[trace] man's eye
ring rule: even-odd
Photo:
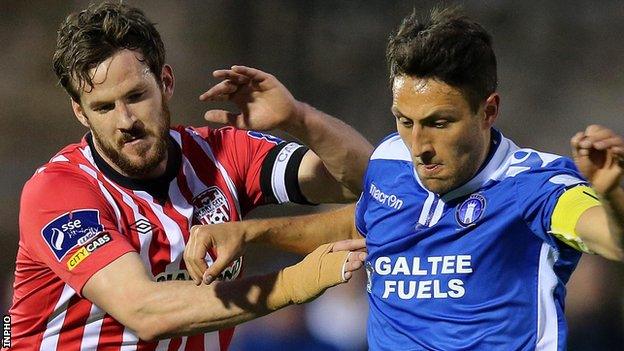
[[[435,122],[434,123],[434,127],[439,129],[446,128],[448,125],[448,121],[437,121]]]
[[[403,126],[408,127],[408,128],[413,126],[413,121],[407,118],[403,117],[399,117],[398,120]]]
[[[131,102],[135,102],[140,100],[142,98],[143,94],[143,92],[138,92],[140,93],[133,93],[132,95],[128,96],[128,100]]]
[[[114,109],[114,104],[108,104],[100,106],[96,108],[95,107],[95,111],[99,112],[100,113],[106,113]]]

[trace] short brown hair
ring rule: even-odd
[[[429,17],[424,20],[418,20],[415,11],[404,19],[397,32],[390,37],[387,52],[387,60],[389,65],[391,81],[398,75],[407,75],[422,78],[434,78],[463,91],[472,110],[476,112],[483,100],[497,89],[497,78],[496,59],[492,47],[492,38],[482,26],[462,14],[457,7],[443,9],[433,9]]]
[[[159,82],[165,59],[165,48],[160,36],[153,23],[149,21],[141,10],[126,5],[120,2],[108,1],[100,4],[92,4],[86,9],[78,13],[73,13],[68,16],[61,25],[58,31],[56,50],[53,57],[53,66],[60,83],[75,102],[80,102],[80,92],[87,85],[92,89],[94,85],[88,71],[95,67],[120,50],[126,49],[140,51],[144,60]]]

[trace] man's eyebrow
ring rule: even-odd
[[[391,107],[391,112],[398,118],[404,117],[406,118],[410,118],[406,116],[396,107]]]
[[[441,109],[432,113],[421,119],[419,119],[419,122],[429,122],[441,118],[455,120],[454,111],[449,109]],[[395,107],[391,107],[392,113],[398,118],[407,118],[413,120],[414,118],[404,115],[399,109]]]

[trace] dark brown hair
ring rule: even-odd
[[[397,32],[389,38],[389,43],[387,49],[387,59],[390,70],[390,80],[399,75],[407,75],[422,78],[434,78],[463,91],[472,110],[476,112],[481,104],[497,87],[496,59],[492,47],[492,38],[482,26],[460,13],[459,8],[434,9],[426,20],[418,20],[415,11],[404,19]]]
[[[93,81],[89,71],[121,49],[138,50],[143,56],[144,61],[159,82],[165,59],[165,50],[162,40],[153,23],[149,21],[141,10],[126,5],[120,2],[108,1],[100,4],[92,4],[86,9],[78,13],[73,13],[68,16],[61,25],[58,31],[56,50],[53,57],[53,66],[60,83],[75,102],[80,102],[80,91],[87,85],[93,89]]]

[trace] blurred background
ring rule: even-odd
[[[387,37],[413,8],[424,13],[438,2],[423,1],[127,1],[143,10],[157,25],[167,48],[167,61],[173,66],[177,81],[171,108],[173,124],[203,125],[204,110],[223,106],[202,104],[197,97],[215,82],[210,72],[236,63],[254,66],[275,74],[296,97],[351,124],[374,144],[395,128],[390,109],[391,99],[384,56]],[[466,11],[492,33],[499,64],[499,91],[503,99],[498,127],[519,145],[569,155],[569,137],[591,123],[605,124],[620,134],[624,134],[624,2],[612,0],[592,1],[523,1],[501,0],[463,3]],[[58,86],[50,64],[58,25],[69,12],[85,8],[87,1],[0,1],[0,120],[0,165],[0,307],[5,315],[11,302],[14,262],[18,239],[17,223],[20,189],[35,170],[66,144],[78,141],[86,131],[72,115],[68,95]],[[367,307],[362,274],[349,284],[332,290],[311,304],[289,308],[239,327],[232,350],[366,350],[365,329]],[[623,267],[586,254],[568,285],[567,310],[570,331],[569,350],[621,350],[624,344],[623,305]],[[252,246],[246,259],[246,275],[266,272],[297,261],[298,257]],[[262,208],[251,215],[257,217],[304,213],[311,210],[296,205]]]

